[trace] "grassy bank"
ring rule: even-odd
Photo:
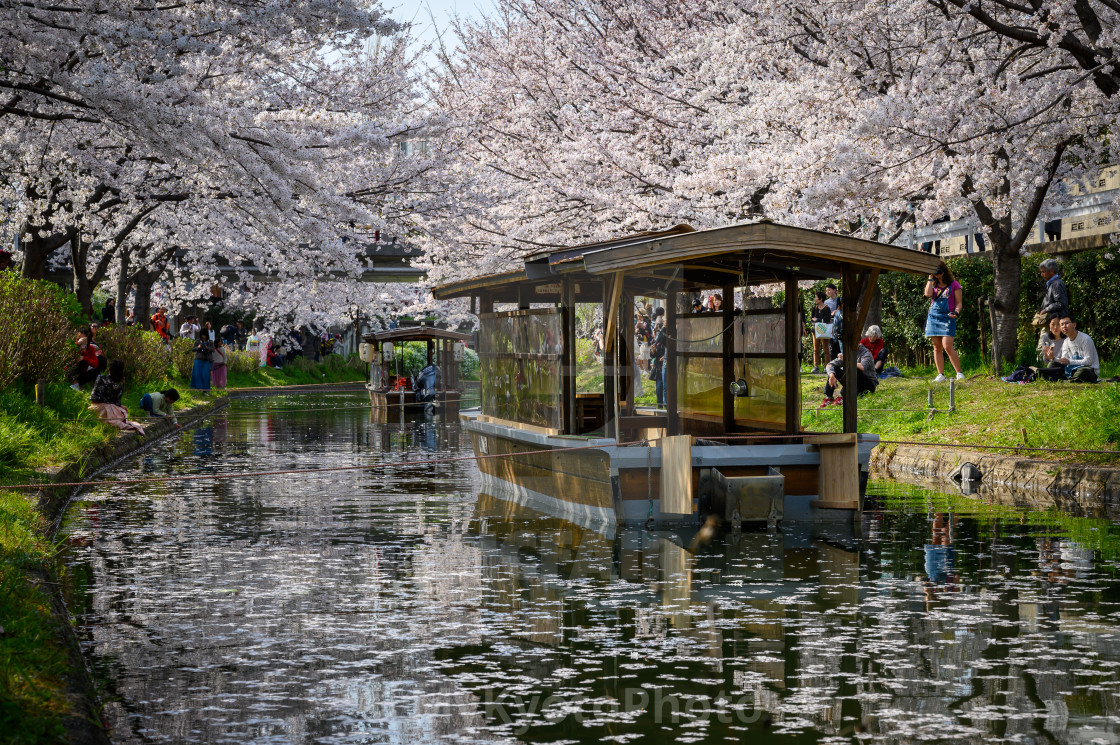
[[[955,411],[949,411],[949,383],[931,383],[935,370],[908,370],[906,377],[882,380],[875,393],[860,398],[858,431],[878,433],[883,439],[985,445],[1025,445],[1033,447],[1099,450],[1116,450],[1120,444],[1120,384],[1077,385],[1060,383],[1009,384],[966,368],[967,379],[955,383]],[[803,428],[816,431],[840,431],[842,427],[842,406],[818,409],[823,397],[824,376],[802,377]],[[1120,464],[1120,450],[1114,455],[1025,452],[1030,456],[1069,462]],[[935,413],[927,411],[928,391],[932,390]]]
[[[1066,383],[1007,384],[990,375],[979,364],[964,368],[967,379],[955,383],[955,411],[949,412],[949,383],[931,383],[936,371],[931,368],[906,369],[903,377],[882,380],[876,392],[860,398],[858,431],[878,434],[884,439],[928,442],[1096,450],[1117,450],[1120,446],[1120,384],[1075,385]],[[801,389],[803,405],[802,426],[806,430],[830,432],[842,430],[842,406],[818,408],[823,398],[824,375],[809,375],[807,366],[802,370]],[[1023,453],[1052,460],[1120,465],[1120,449],[1117,454]],[[603,391],[601,368],[582,368],[576,382],[581,391]],[[644,379],[642,394],[635,398],[640,405],[654,405],[654,382]],[[1120,373],[1120,362],[1102,365],[1102,378]],[[934,391],[934,412],[931,416],[927,404],[929,391]]]
[[[29,572],[53,560],[57,549],[42,536],[46,525],[27,491],[3,490],[3,485],[41,480],[43,473],[79,459],[90,450],[115,438],[119,430],[101,423],[88,408],[89,390],[74,391],[63,381],[48,383],[43,409],[36,404],[33,386],[18,382],[0,391],[0,731],[4,742],[19,743],[57,742],[63,738],[63,719],[70,709],[64,685],[69,663],[66,650],[58,640],[58,630],[46,596],[29,580]],[[229,376],[229,387],[259,387],[359,381],[364,380],[365,366],[334,355],[321,365],[300,360],[280,370],[266,368]],[[214,397],[189,390],[188,381],[177,376],[140,386],[126,385],[123,402],[133,418],[145,421],[147,416],[138,403],[145,392],[175,387],[183,394],[175,409],[187,410]]]

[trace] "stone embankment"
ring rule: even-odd
[[[873,451],[870,465],[871,477],[916,482],[942,490],[953,485],[948,476],[963,462],[972,462],[983,474],[982,482],[969,495],[989,502],[1033,510],[1058,509],[1074,516],[1103,517],[1112,520],[1120,520],[1120,469],[1100,466],[1070,464],[1006,454],[921,446],[880,446]]]

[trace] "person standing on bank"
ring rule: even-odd
[[[827,297],[826,293],[818,290],[815,294],[815,304],[810,313],[811,322],[809,331],[813,341],[813,367],[810,372],[814,374],[819,373],[822,357],[825,364],[829,363],[830,347],[830,339],[825,337],[818,337],[815,332],[815,323],[831,324],[833,313],[826,303]]]
[[[190,384],[192,389],[209,391],[211,385],[211,366],[210,355],[214,348],[207,335],[203,334],[195,342],[193,347],[194,361]]]
[[[924,290],[924,296],[931,300],[926,322],[925,335],[932,340],[935,364],[939,374],[932,381],[941,382],[946,380],[944,373],[946,355],[956,372],[957,380],[964,379],[959,358],[954,346],[954,340],[959,312],[963,302],[963,289],[944,262],[940,262],[934,273],[930,275]]]
[[[1068,292],[1063,280],[1058,273],[1058,263],[1053,259],[1047,259],[1039,264],[1039,272],[1046,284],[1046,289],[1040,310],[1040,315],[1045,314],[1047,321],[1054,318],[1061,319],[1069,314]]]
[[[227,370],[228,354],[230,347],[223,344],[223,340],[220,338],[215,341],[213,350],[210,356],[212,381],[215,388],[220,391],[226,389],[227,379]]]

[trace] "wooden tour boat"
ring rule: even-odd
[[[460,412],[476,454],[485,492],[515,495],[517,502],[588,527],[634,522],[677,522],[715,515],[731,523],[848,520],[861,511],[868,461],[879,437],[856,432],[857,396],[844,395],[842,433],[813,433],[801,428],[800,341],[803,322],[798,282],[841,278],[844,358],[852,361],[880,271],[930,274],[939,262],[936,256],[900,247],[763,221],[700,231],[686,225],[595,244],[537,251],[516,271],[440,285],[432,291],[437,299],[469,298],[479,320],[480,408]],[[668,340],[664,408],[638,406],[633,322],[636,298],[650,298],[665,305]],[[577,319],[601,309],[604,332],[602,364],[588,372],[586,358],[577,356]],[[718,312],[691,313],[690,298],[717,290],[725,301]],[[775,284],[793,301],[776,306],[769,298],[753,296],[752,288]],[[843,392],[857,390],[856,365],[845,365]],[[602,374],[601,390],[578,384]]]
[[[411,413],[419,414],[439,408],[449,415],[458,413],[462,393],[459,378],[459,363],[462,358],[463,345],[470,339],[471,335],[428,326],[413,326],[393,329],[364,336],[359,352],[362,360],[369,364],[366,386],[373,409],[395,410],[400,416]],[[403,370],[399,348],[403,342],[426,342],[426,364],[424,370]],[[424,371],[433,366],[438,371],[430,382],[431,388],[424,387]]]

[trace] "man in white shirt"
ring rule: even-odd
[[[1093,341],[1087,334],[1077,331],[1077,325],[1070,316],[1064,315],[1060,322],[1060,330],[1066,337],[1061,346],[1060,356],[1055,360],[1060,364],[1067,366],[1068,376],[1071,382],[1094,383],[1098,381],[1099,371],[1099,358]],[[1049,358],[1053,358],[1054,353],[1051,347],[1047,353]]]
[[[187,338],[194,339],[194,328],[192,324],[192,316],[187,316],[179,330],[179,336],[182,338]]]

